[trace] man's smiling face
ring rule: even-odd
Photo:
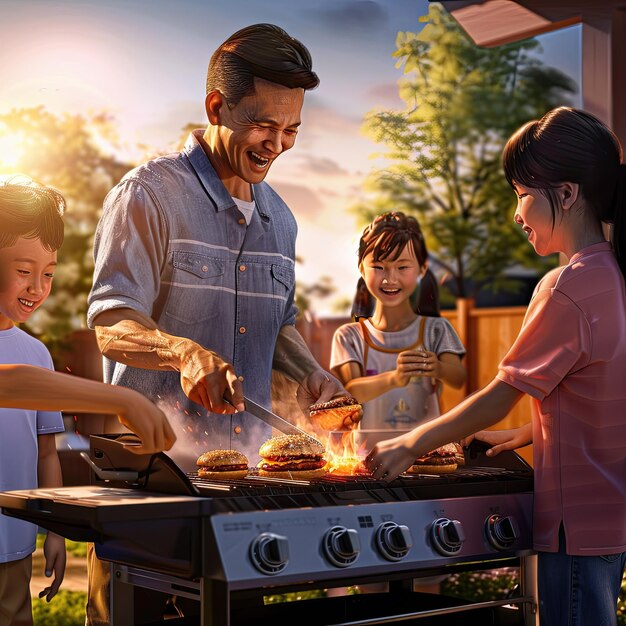
[[[256,184],[262,182],[273,162],[279,155],[293,147],[301,120],[301,114],[304,98],[304,90],[300,88],[289,88],[257,78],[254,93],[243,97],[234,107],[229,108],[224,99],[219,109],[218,141],[214,145],[211,161],[223,182],[234,176],[248,184]]]

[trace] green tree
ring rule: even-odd
[[[374,172],[366,182],[373,199],[354,207],[368,221],[385,210],[402,210],[417,217],[424,227],[429,248],[454,280],[458,297],[469,296],[467,279],[471,278],[475,287],[512,288],[502,272],[517,263],[546,267],[545,263],[536,259],[519,228],[514,227],[511,217],[515,198],[503,175],[500,158],[504,143],[517,128],[529,120],[538,118],[551,108],[568,102],[567,97],[576,91],[576,84],[558,70],[544,66],[536,54],[540,44],[534,39],[490,49],[478,48],[439,5],[431,5],[426,25],[420,33],[400,32],[397,37],[395,57],[407,76],[400,81],[400,96],[407,103],[404,111],[372,111],[366,117],[364,127],[367,133],[386,148],[384,156],[391,162],[386,169]]]
[[[27,328],[45,342],[56,358],[70,331],[85,324],[88,293],[92,285],[93,267],[92,249],[94,233],[105,195],[133,165],[115,156],[115,135],[112,120],[105,114],[97,114],[88,118],[78,115],[56,115],[39,108],[17,109],[0,116],[0,138],[13,147],[11,154],[0,153],[0,175],[23,174],[41,183],[55,187],[64,195],[67,203],[65,218],[65,241],[59,253],[59,263],[51,296],[45,306],[33,316]]]

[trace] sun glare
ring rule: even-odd
[[[19,162],[23,154],[23,136],[18,133],[7,133],[3,130],[0,135],[0,170],[7,170],[15,167]]]

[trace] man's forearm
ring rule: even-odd
[[[111,326],[96,326],[96,333],[100,350],[105,357],[141,369],[180,371],[184,360],[199,349],[199,345],[189,339],[170,335],[156,328],[149,328],[134,320],[122,320]]]
[[[321,369],[319,364],[313,356],[301,335],[294,326],[286,326],[281,327],[274,351],[273,364],[274,369],[279,370],[300,384],[312,371]]]

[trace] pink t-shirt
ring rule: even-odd
[[[626,297],[624,280],[608,242],[587,247],[573,256],[568,265],[549,272],[539,283],[528,308],[520,334],[499,367],[498,378],[533,397],[537,403],[538,417],[533,423],[535,482],[534,513],[534,543],[537,551],[557,552],[559,524],[563,521],[568,555],[600,555],[626,552]]]

